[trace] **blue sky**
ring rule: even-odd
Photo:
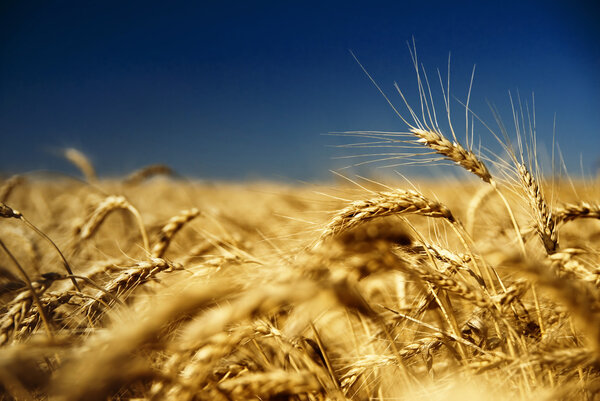
[[[414,95],[415,79],[406,42],[414,36],[421,61],[433,77],[437,68],[445,70],[449,51],[452,55],[451,83],[454,97],[465,100],[473,65],[477,65],[470,107],[488,123],[495,125],[487,103],[495,104],[508,124],[511,120],[508,90],[528,101],[535,92],[537,128],[541,151],[551,152],[553,120],[556,115],[556,136],[570,171],[578,173],[581,158],[585,169],[591,171],[600,158],[600,34],[598,6],[590,1],[449,2],[443,1],[345,2],[242,2],[208,1],[197,2],[109,1],[97,2],[63,1],[40,2],[3,2],[0,6],[0,79],[0,173],[10,173],[44,169],[72,172],[71,167],[57,156],[64,147],[75,147],[90,155],[101,175],[121,174],[147,164],[165,162],[184,175],[213,179],[237,179],[256,178],[306,180],[329,177],[328,169],[341,165],[332,158],[346,153],[330,146],[340,141],[322,134],[334,131],[359,130],[406,130],[406,126],[396,117],[347,51],[351,49],[397,105],[402,103],[393,91],[393,82]],[[479,126],[474,135],[483,144],[497,150],[493,137]],[[458,102],[453,103],[458,119],[465,119]]]

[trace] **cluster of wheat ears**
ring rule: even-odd
[[[329,187],[326,199],[313,188],[260,183],[248,184],[199,183],[150,177],[171,172],[166,166],[151,166],[120,180],[98,180],[90,161],[74,149],[64,154],[84,172],[85,180],[13,177],[3,181],[0,192],[0,400],[24,400],[195,400],[296,399],[301,400],[390,399],[594,399],[600,388],[600,238],[598,189],[556,182],[546,186],[520,143],[516,150],[505,142],[508,157],[493,164],[501,166],[497,177],[489,161],[442,133],[425,89],[421,91],[421,119],[409,108],[414,121],[405,134],[372,132],[351,133],[385,146],[399,144],[422,147],[431,155],[457,165],[479,178],[478,182],[423,182],[420,189],[367,182],[357,188]],[[349,200],[330,194],[338,190]]]

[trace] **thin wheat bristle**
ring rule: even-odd
[[[541,189],[536,180],[532,175],[524,164],[520,164],[518,168],[519,177],[523,188],[526,194],[530,207],[535,219],[537,231],[548,254],[555,252],[558,246],[558,234],[555,226],[556,220],[551,210],[546,202]]]
[[[71,268],[63,253],[52,239],[27,219],[25,218],[23,214],[19,212],[0,202],[0,217],[7,218],[15,218],[19,219],[22,223],[34,231],[48,242],[56,251],[59,255],[68,274],[73,275],[72,269]],[[71,280],[77,290],[81,290],[80,289],[75,279],[71,276]]]

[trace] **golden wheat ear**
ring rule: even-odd
[[[78,150],[74,148],[66,148],[63,153],[64,157],[79,169],[83,174],[87,182],[92,184],[97,182],[97,177],[96,172],[89,158],[85,154]]]
[[[600,219],[600,204],[596,204],[582,201],[581,203],[566,204],[561,207],[556,208],[554,211],[555,218],[557,222],[563,224],[573,220],[586,218],[595,219]]]
[[[337,212],[326,226],[320,237],[322,240],[328,237],[333,236],[352,228],[362,223],[381,217],[396,215],[414,214],[434,218],[442,218],[454,224],[455,218],[447,207],[440,203],[429,199],[414,191],[400,190],[396,190],[391,192],[383,192],[377,193],[375,197],[364,200],[355,201],[345,208]]]
[[[451,142],[439,132],[434,130],[426,130],[413,128],[409,131],[419,138],[418,142],[432,149],[437,153],[456,163],[468,171],[476,175],[486,183],[490,183],[492,177],[486,165],[471,151],[466,149],[457,142]]]
[[[178,215],[171,218],[165,226],[160,231],[158,240],[153,247],[151,252],[152,258],[162,258],[176,233],[187,223],[191,221],[200,215],[200,211],[195,208],[183,211]]]
[[[152,164],[135,171],[125,178],[124,183],[127,185],[137,185],[155,176],[160,175],[171,176],[175,173],[169,166],[162,164]]]
[[[547,253],[550,254],[556,251],[558,247],[558,233],[556,229],[556,220],[551,210],[546,201],[541,188],[536,180],[524,164],[520,164],[518,170],[520,181],[525,192],[536,224],[536,229],[541,239]]]
[[[80,239],[88,239],[92,237],[110,213],[115,210],[124,209],[130,212],[135,218],[138,224],[143,243],[144,249],[148,252],[150,248],[147,233],[141,216],[138,210],[134,207],[122,196],[115,196],[113,195],[106,198],[99,204],[87,221],[81,228],[79,232]]]
[[[52,325],[45,308],[40,299],[35,289],[29,276],[26,271],[21,265],[16,258],[12,253],[0,239],[0,246],[9,257],[17,268],[22,276],[28,288],[30,294],[37,308],[47,334],[49,339],[53,339],[53,330]],[[0,339],[0,343],[2,343],[1,338]],[[4,335],[7,333],[1,333]]]

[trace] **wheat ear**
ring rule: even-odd
[[[169,166],[162,164],[154,164],[142,168],[131,173],[124,181],[125,184],[130,185],[136,185],[154,176],[159,175],[165,175],[169,176],[173,174],[173,170]]]
[[[456,141],[450,142],[440,131],[419,129],[413,127],[409,131],[419,139],[416,141],[432,149],[437,153],[456,163],[479,177],[485,182],[490,184],[494,190],[501,198],[506,208],[516,233],[523,254],[526,255],[525,246],[522,238],[520,234],[520,229],[508,202],[498,187],[496,182],[491,175],[485,164],[471,151],[466,149]]]
[[[73,148],[69,148],[64,151],[64,157],[76,166],[83,174],[86,179],[89,183],[93,183],[97,182],[97,177],[96,172],[92,164],[87,156],[80,151]]]
[[[321,235],[321,240],[340,233],[372,219],[393,215],[415,214],[435,218],[442,218],[452,223],[456,221],[450,210],[442,204],[436,201],[431,200],[414,191],[402,190],[395,190],[391,192],[383,192],[377,193],[375,197],[370,199],[355,201],[345,208],[337,212],[327,225]]]
[[[197,217],[200,213],[198,209],[194,208],[182,212],[178,215],[171,218],[165,226],[160,231],[158,240],[153,247],[151,252],[152,258],[161,258],[166,251],[174,235],[187,223]]]
[[[136,288],[150,280],[159,273],[166,270],[177,270],[182,269],[180,265],[168,262],[162,259],[157,258],[149,261],[141,262],[130,268],[123,270],[120,275],[107,284],[105,288],[101,290],[97,293],[95,298],[86,305],[90,318],[94,318],[100,313],[99,309],[100,305],[107,305],[111,301],[117,299],[124,294],[128,294]]]
[[[473,173],[479,177],[485,182],[490,183],[492,177],[484,163],[471,151],[466,149],[457,142],[451,142],[439,132],[434,130],[425,130],[411,127],[410,132],[419,138],[417,141],[432,149],[437,153],[458,164],[467,170]]]
[[[301,395],[308,394],[322,390],[323,386],[318,380],[314,373],[307,371],[287,371],[278,369],[266,372],[250,373],[226,380],[220,382],[217,386],[219,392],[226,394],[228,399],[279,399],[282,395],[286,398],[292,395]],[[297,397],[303,399],[305,397]]]
[[[99,205],[81,229],[79,234],[81,239],[89,239],[96,231],[111,211],[119,209],[124,209],[133,214],[138,224],[145,250],[149,250],[149,243],[147,235],[141,216],[136,208],[131,205],[123,196],[108,196]]]
[[[565,223],[577,219],[583,218],[587,218],[600,219],[600,204],[593,204],[586,202],[581,202],[576,204],[565,204],[564,206],[557,208],[554,212],[555,218],[557,223]]]
[[[534,177],[529,171],[524,164],[519,164],[518,171],[522,186],[525,192],[535,219],[536,227],[538,233],[548,254],[555,252],[558,246],[557,232],[555,228],[555,219],[551,211],[546,202],[541,189]]]
[[[29,276],[18,261],[10,251],[0,239],[0,246],[5,252],[9,257],[21,273],[30,292],[34,302],[37,307],[47,333],[49,339],[53,339],[52,328],[49,319],[44,307],[37,293],[34,288],[31,280]]]

